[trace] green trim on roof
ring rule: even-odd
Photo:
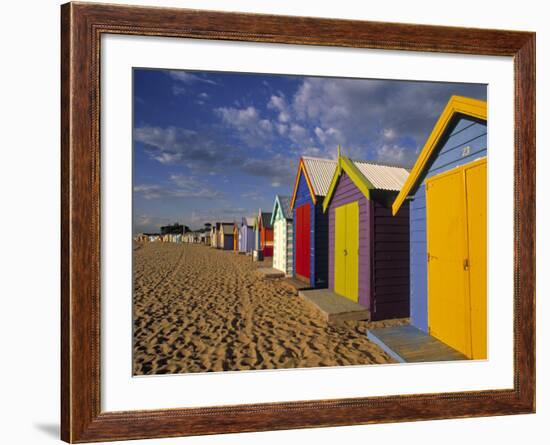
[[[327,194],[323,201],[323,212],[326,212],[327,209],[339,179],[344,170],[354,184],[363,194],[368,199],[370,199],[370,190],[375,188],[358,169],[349,158],[342,156],[339,151],[338,163]]]

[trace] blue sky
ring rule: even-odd
[[[242,216],[256,215],[259,209],[271,211],[275,194],[291,194],[299,158],[303,155],[335,159],[338,145],[342,146],[343,153],[355,159],[372,160],[411,167],[450,95],[457,94],[486,100],[486,86],[475,84],[398,81],[212,72],[135,69],[134,74],[134,129],[133,134],[134,156],[134,233],[159,231],[160,225],[177,222],[199,229],[206,222],[240,220]]]

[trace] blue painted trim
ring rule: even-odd
[[[403,357],[402,357],[397,353],[389,347],[380,339],[369,330],[367,330],[367,339],[378,346],[392,358],[396,361],[400,363],[406,363],[406,362]]]
[[[310,208],[310,286],[315,288],[316,284],[316,280],[315,259],[315,231],[316,227],[315,222],[315,206],[312,201]]]

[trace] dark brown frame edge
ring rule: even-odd
[[[433,419],[532,413],[535,407],[535,33],[327,19],[97,4],[68,3],[61,7],[61,111],[61,201],[61,334],[61,438],[69,442],[84,442],[346,425]],[[281,43],[508,56],[514,57],[515,81],[514,301],[514,389],[503,390],[309,401],[189,409],[119,412],[100,412],[100,268],[100,188],[99,101],[100,37],[104,33]]]

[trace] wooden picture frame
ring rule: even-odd
[[[62,241],[61,246],[61,438],[68,442],[86,442],[329,426],[527,413],[535,412],[535,33],[311,18],[83,3],[69,3],[61,6],[61,149],[61,222]],[[218,407],[121,412],[102,412],[100,406],[100,180],[100,37],[106,33],[117,34],[364,48],[506,56],[514,58],[515,81],[514,254],[514,389],[257,404]]]

